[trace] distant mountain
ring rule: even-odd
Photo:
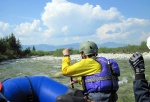
[[[36,50],[50,51],[55,51],[57,49],[63,48],[67,48],[78,49],[78,48],[80,44],[78,43],[73,43],[75,44],[61,45],[54,45],[56,46],[52,45],[45,44],[31,45],[22,45],[22,48],[25,49],[29,47],[30,47],[31,50],[33,47],[34,46]]]
[[[115,48],[120,47],[127,46],[127,44],[118,43],[112,42],[106,42],[108,43],[98,44],[98,47],[102,47]]]
[[[67,48],[78,49],[80,45],[80,43],[72,43],[74,44],[60,45],[51,45],[45,44],[31,45],[22,45],[22,48],[25,49],[29,47],[30,47],[31,50],[33,47],[34,46],[36,50],[51,51],[55,51],[57,49],[63,48]],[[124,44],[111,42],[106,42],[108,43],[98,44],[98,47],[103,47],[114,48],[126,46],[128,45]]]

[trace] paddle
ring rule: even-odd
[[[57,73],[52,76],[56,78],[62,77],[62,72],[57,72]]]
[[[2,83],[0,83],[0,95],[6,102],[10,102],[11,101],[7,100],[5,96],[1,93],[2,89]]]
[[[71,82],[74,80],[72,79],[74,78],[70,77]],[[74,88],[74,86],[75,85],[71,84],[72,88]]]

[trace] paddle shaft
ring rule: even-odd
[[[70,77],[71,82],[74,80],[72,79],[74,78]],[[75,85],[71,84],[72,88],[74,88],[74,86]]]

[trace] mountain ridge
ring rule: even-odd
[[[33,47],[34,46],[36,50],[50,51],[54,51],[58,49],[65,48],[70,48],[75,49],[75,50],[79,48],[80,44],[81,43],[71,43],[73,44],[59,45],[54,45],[44,44],[30,45],[22,45],[22,48],[23,50],[29,47],[30,47],[31,50]],[[115,48],[120,47],[127,46],[127,44],[119,43],[112,42],[109,42],[101,44],[97,44],[99,49],[101,47]]]

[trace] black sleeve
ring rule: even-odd
[[[133,82],[133,86],[135,98],[135,102],[150,102],[150,98],[149,95],[150,97],[149,86],[147,80],[145,79],[145,75],[144,74],[142,75],[136,75],[135,77],[135,81]]]

